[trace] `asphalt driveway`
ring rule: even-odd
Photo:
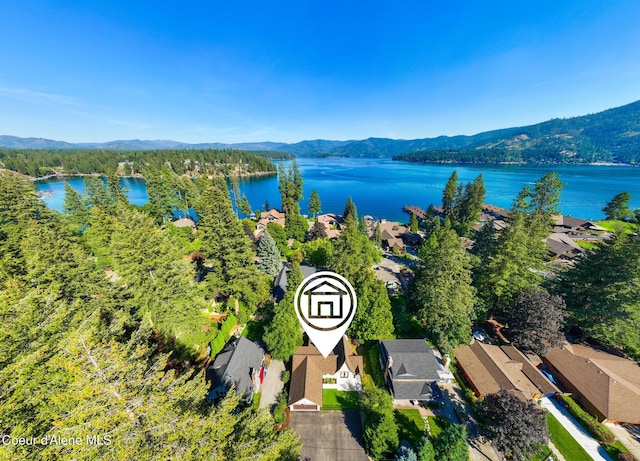
[[[369,461],[365,452],[360,412],[354,411],[349,412],[329,411],[327,412],[291,412],[289,426],[298,433],[304,445],[301,452],[301,459],[305,461],[336,461],[340,460],[359,461]]]

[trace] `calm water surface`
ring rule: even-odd
[[[518,165],[437,165],[396,162],[389,159],[319,159],[299,158],[298,162],[304,181],[304,199],[301,204],[303,214],[308,212],[307,199],[312,189],[316,189],[320,196],[323,211],[342,213],[347,196],[352,196],[360,214],[368,214],[393,220],[407,221],[407,215],[400,209],[405,205],[418,205],[425,208],[431,203],[440,204],[443,189],[453,170],[457,171],[461,181],[469,182],[482,173],[487,191],[486,202],[509,209],[515,196],[525,184],[532,184],[548,171],[556,171],[565,185],[561,197],[561,210],[565,214],[592,219],[603,218],[601,209],[617,192],[628,191],[632,196],[631,207],[640,209],[640,168],[617,166],[594,166],[546,165],[540,166]],[[250,178],[241,181],[240,186],[253,208],[262,208],[266,200],[272,207],[281,205],[276,175],[268,177]],[[132,203],[142,206],[148,199],[143,180],[123,177],[122,181]],[[58,180],[36,183],[39,190],[53,190],[54,194],[45,200],[48,206],[61,211],[64,198],[63,182]],[[80,192],[84,189],[82,179],[68,179],[69,184]]]

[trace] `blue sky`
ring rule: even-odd
[[[4,3],[0,15],[0,134],[41,137],[77,142],[123,139],[171,139],[188,142],[300,141],[306,139],[420,138],[442,135],[468,134],[600,111],[640,99],[640,2],[634,1],[403,1],[317,1],[313,0],[149,2],[145,1],[21,1]]]

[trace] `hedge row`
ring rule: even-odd
[[[589,414],[584,410],[568,395],[559,395],[558,398],[565,406],[570,413],[597,439],[602,442],[611,443],[615,441],[615,437],[611,431],[603,424],[599,422],[596,418]]]
[[[233,327],[237,324],[237,320],[235,316],[230,312],[227,317],[222,324],[220,330],[216,336],[211,342],[211,356],[213,357],[217,355],[224,347],[230,337],[230,333]]]

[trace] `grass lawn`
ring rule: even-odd
[[[576,244],[582,248],[588,250],[595,250],[599,248],[599,245],[596,243],[588,241],[575,241]]]
[[[598,225],[603,228],[610,232],[614,232],[620,227],[624,229],[626,233],[630,234],[635,232],[636,230],[634,225],[623,221],[613,220],[604,220],[602,221],[597,221]]]
[[[406,440],[412,444],[412,446],[417,447],[425,432],[425,423],[417,409],[396,409],[394,413],[400,440]]]
[[[547,413],[547,423],[552,442],[567,461],[583,461],[592,459],[588,454],[561,424],[552,414]]]
[[[443,431],[447,424],[449,424],[447,420],[443,418],[434,416],[428,416],[429,432],[432,439],[438,437],[442,431]]]
[[[352,391],[340,391],[333,389],[323,389],[323,402],[321,410],[324,411],[336,411],[357,410],[360,408],[359,401],[359,396],[358,392]]]

